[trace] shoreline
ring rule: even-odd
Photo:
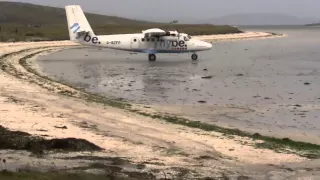
[[[253,32],[250,31],[246,32],[233,34],[229,34],[213,35],[205,35],[193,36],[195,39],[207,41],[212,42],[226,41],[243,40],[256,40],[260,39],[273,38],[285,37],[288,35],[282,34],[278,34],[267,32]]]
[[[214,157],[206,163],[224,164],[228,158],[234,162],[228,165],[238,167],[238,163],[271,164],[277,165],[287,162],[302,162],[307,159],[294,154],[279,153],[269,149],[257,149],[252,145],[260,141],[235,135],[231,138],[226,137],[222,133],[205,131],[167,122],[158,121],[153,118],[111,106],[106,106],[81,99],[76,99],[71,97],[81,97],[82,93],[67,86],[42,78],[26,69],[30,64],[21,65],[22,60],[32,61],[41,55],[71,47],[76,44],[67,41],[63,42],[56,42],[8,44],[0,44],[1,51],[8,56],[1,55],[1,61],[5,61],[0,74],[0,82],[2,86],[0,106],[6,118],[0,124],[11,130],[19,130],[35,135],[43,135],[47,138],[58,138],[73,137],[82,138],[101,146],[106,150],[99,156],[118,156],[125,157],[137,163],[145,162],[156,158],[156,163],[163,163],[165,166],[147,165],[151,168],[163,169],[165,167],[178,167],[191,169],[209,176],[224,171],[228,168],[216,169],[206,173],[206,169],[211,165],[195,168],[191,166],[198,165],[199,160],[194,158],[206,156]],[[68,129],[58,129],[54,127],[63,125]],[[88,128],[83,128],[84,122]],[[61,94],[68,93],[69,97]],[[259,157],[263,153],[265,157]],[[38,131],[42,129],[47,131]]]
[[[241,33],[222,34],[204,35],[197,35],[191,36],[195,39],[201,40],[214,42],[221,41],[227,41],[240,40],[253,39],[251,40],[257,39],[274,38],[285,37],[288,35],[284,34],[278,34],[270,32],[259,32],[245,31]],[[16,46],[27,45],[35,43],[46,45],[61,43],[61,45],[79,45],[76,43],[74,43],[69,40],[64,40],[58,41],[52,40],[54,41],[47,41],[31,42],[33,41],[27,42],[23,41],[13,42],[0,42],[0,48],[3,47],[9,47]]]

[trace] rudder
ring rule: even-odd
[[[69,6],[65,6],[66,13],[68,25],[69,36],[71,41],[78,41],[78,38],[83,35],[87,33],[89,33],[92,35],[94,35],[94,33],[82,9],[79,5],[67,5]]]

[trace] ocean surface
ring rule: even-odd
[[[198,53],[200,59],[196,62],[192,62],[190,54],[157,54],[157,62],[149,62],[146,54],[134,54],[127,52],[113,50],[88,48],[84,49],[69,49],[42,57],[37,60],[42,72],[46,73],[49,77],[68,82],[78,87],[84,88],[88,91],[108,96],[124,98],[137,103],[159,105],[173,105],[214,106],[228,106],[233,105],[250,111],[226,114],[222,116],[214,116],[207,110],[193,115],[202,120],[221,125],[274,135],[284,136],[320,144],[320,27],[284,26],[272,26],[268,27],[238,27],[243,31],[261,31],[287,34],[286,37],[279,38],[215,42],[212,50]]]

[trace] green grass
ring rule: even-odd
[[[53,7],[33,4],[28,3],[16,2],[11,2],[1,1],[0,4],[1,9],[0,14],[0,22],[5,24],[8,23],[27,25],[55,25],[59,24],[62,25],[66,25],[66,13],[64,8]],[[145,21],[131,19],[113,16],[95,14],[91,13],[85,13],[87,18],[93,25],[100,24],[139,24],[148,23]],[[86,11],[86,7],[82,7],[84,11]]]
[[[182,118],[171,115],[151,114],[135,110],[132,111],[141,115],[164,121],[169,123],[182,125],[187,127],[200,129],[206,131],[212,131],[221,133],[227,136],[234,135],[242,137],[247,137],[251,138],[255,140],[262,140],[266,142],[261,143],[257,143],[254,145],[258,148],[269,149],[285,153],[291,153],[296,154],[302,157],[305,157],[311,159],[320,159],[320,145],[305,142],[295,141],[288,138],[277,138],[268,136],[264,136],[257,133],[253,134],[237,129],[227,128],[222,127],[212,124],[205,123],[203,122],[190,120],[185,118]]]

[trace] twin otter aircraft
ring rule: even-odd
[[[84,45],[103,47],[113,49],[135,52],[149,53],[149,61],[156,61],[156,53],[188,53],[192,52],[191,60],[198,60],[198,55],[194,52],[208,50],[212,48],[212,44],[203,41],[197,40],[192,39],[188,34],[183,33],[179,33],[176,31],[165,31],[157,28],[151,29],[146,30],[141,33],[135,34],[128,34],[106,35],[95,35],[82,10],[79,5],[70,5],[65,7],[69,29],[70,40]]]

